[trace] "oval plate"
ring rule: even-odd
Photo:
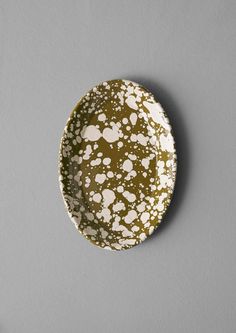
[[[113,80],[102,83],[91,90],[81,99],[69,118],[62,137],[60,149],[59,174],[60,188],[70,217],[76,227],[89,241],[102,248],[113,250],[121,250],[130,248],[140,243],[158,227],[170,202],[174,187],[176,172],[176,154],[174,141],[169,121],[160,104],[148,90],[134,82],[123,80]]]

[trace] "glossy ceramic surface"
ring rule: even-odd
[[[106,249],[117,250],[128,249],[145,240],[159,225],[170,202],[174,187],[176,172],[176,154],[174,140],[168,119],[160,104],[148,90],[134,82],[123,80],[113,80],[102,83],[91,90],[81,99],[69,118],[62,137],[60,149],[59,176],[61,191],[70,217],[79,231],[89,240],[96,245]]]

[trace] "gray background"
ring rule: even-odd
[[[160,332],[165,333],[180,332],[236,332],[236,265],[235,176],[236,160],[235,137],[236,114],[235,110],[236,80],[236,1],[184,1],[108,1],[63,1],[1,0],[0,46],[1,95],[0,148],[1,155],[0,170],[0,333],[109,332]],[[173,202],[160,230],[140,246],[125,252],[109,252],[94,247],[78,234],[66,214],[59,190],[57,175],[57,162],[60,136],[70,112],[82,95],[95,84],[111,78],[126,78],[142,83],[153,91],[166,109],[173,125],[177,142],[179,165],[177,184]]]

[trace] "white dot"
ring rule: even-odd
[[[124,187],[122,186],[118,186],[117,189],[118,192],[121,193],[124,191]]]
[[[104,158],[103,161],[104,166],[105,165],[109,165],[111,163],[111,159],[109,158]]]

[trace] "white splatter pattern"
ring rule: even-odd
[[[59,178],[62,193],[70,217],[78,230],[89,240],[99,247],[112,250],[118,250],[127,249],[144,241],[159,225],[170,202],[174,187],[176,172],[176,155],[175,146],[170,124],[161,106],[147,90],[134,82],[123,80],[112,80],[101,84],[91,90],[82,98],[70,117],[65,128],[60,147]]]

